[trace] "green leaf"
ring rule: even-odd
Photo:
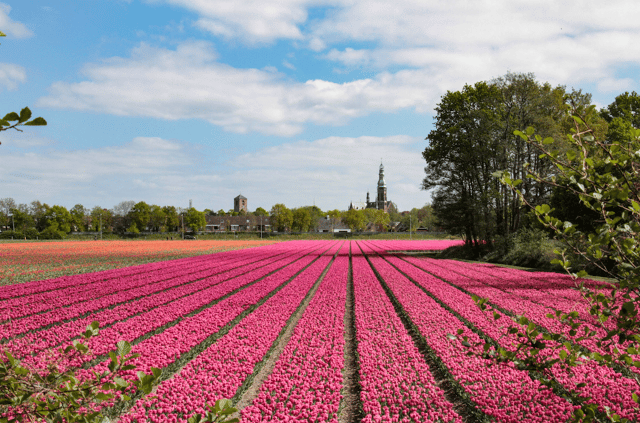
[[[121,358],[131,352],[131,345],[126,341],[122,340],[117,342],[116,347],[117,345],[117,353]]]
[[[32,113],[28,107],[26,107],[22,109],[20,113],[19,120],[20,123],[28,121],[31,118],[32,114]]]
[[[11,126],[10,122],[9,122],[6,120],[0,119],[0,126]]]
[[[47,124],[46,120],[45,119],[41,117],[38,117],[33,120],[25,123],[24,125],[27,126],[46,126]]]
[[[10,121],[18,121],[20,120],[20,116],[16,113],[15,112],[11,112],[4,116],[3,120]]]
[[[543,139],[542,143],[546,145],[552,144],[554,143],[554,139],[551,137],[547,137]]]

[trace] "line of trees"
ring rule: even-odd
[[[434,128],[427,137],[428,144],[423,153],[426,164],[422,189],[433,190],[432,201],[433,213],[444,229],[464,237],[468,245],[476,247],[490,246],[495,240],[508,238],[522,229],[538,225],[523,202],[534,206],[547,203],[558,206],[565,216],[588,220],[588,214],[576,196],[568,196],[565,191],[526,177],[529,171],[549,179],[559,174],[557,168],[548,160],[542,158],[537,150],[513,132],[532,126],[542,138],[552,137],[556,140],[555,147],[561,155],[575,148],[565,135],[571,132],[573,121],[566,107],[588,107],[591,103],[591,95],[580,91],[538,82],[532,74],[508,73],[502,77],[465,86],[459,91],[445,93],[437,107]],[[619,95],[613,104],[602,110],[591,124],[596,138],[613,140],[628,137],[631,129],[639,123],[640,99],[635,92]],[[512,177],[523,181],[520,187],[525,202],[495,177],[494,172],[507,170]]]
[[[206,216],[235,216],[240,215],[269,216],[271,229],[280,232],[315,232],[322,219],[328,218],[333,226],[344,224],[355,232],[367,230],[386,231],[399,228],[404,231],[421,226],[434,231],[438,226],[433,209],[430,205],[399,213],[394,204],[388,213],[374,209],[341,211],[337,209],[325,211],[316,206],[307,206],[290,209],[281,203],[276,204],[268,211],[260,207],[253,212],[213,211],[209,209],[200,212],[194,208],[183,209],[172,206],[160,206],[144,202],[122,201],[110,209],[99,206],[89,209],[80,204],[68,209],[60,205],[51,206],[36,200],[28,204],[16,204],[13,198],[1,198],[0,203],[0,226],[2,238],[53,239],[61,239],[70,232],[101,232],[122,234],[127,233],[154,232],[159,233],[186,231],[194,232],[203,231],[206,226]]]

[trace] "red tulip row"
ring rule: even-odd
[[[419,330],[425,340],[468,394],[471,400],[486,414],[500,422],[535,422],[566,421],[570,416],[573,407],[566,401],[547,390],[540,390],[541,385],[536,381],[532,381],[527,372],[517,370],[513,367],[499,366],[488,367],[488,361],[478,357],[467,357],[467,350],[458,343],[452,341],[451,334],[456,334],[459,328],[464,330],[462,336],[467,336],[471,345],[483,341],[459,320],[422,291],[385,260],[372,253],[368,246],[363,246],[364,251],[369,257],[372,264],[384,280],[407,314]],[[437,291],[440,286],[434,281],[430,280],[424,284]],[[459,298],[455,296],[450,298],[452,303],[460,304]],[[481,352],[483,348],[479,347],[474,349],[476,353]],[[472,301],[472,305],[462,303],[467,307],[475,307]]]
[[[612,412],[633,420],[640,418],[640,413],[634,410],[635,405],[630,394],[637,391],[636,383],[606,367],[598,365],[595,361],[587,361],[573,370],[573,376],[558,368],[554,369],[554,375],[567,389],[574,389],[584,396],[589,396],[596,402],[610,407]],[[389,258],[389,260],[411,276],[430,292],[437,296],[440,300],[492,338],[499,341],[502,346],[510,348],[518,342],[513,335],[507,335],[505,329],[488,320],[468,295],[437,278],[432,277],[401,260]],[[503,292],[492,288],[487,288],[471,279],[462,277],[449,269],[440,268],[414,259],[408,258],[410,262],[418,263],[424,269],[435,274],[472,293],[488,298],[506,308],[519,310],[518,314],[524,314],[535,322],[545,318],[535,306],[517,297],[509,299],[505,297]],[[540,354],[553,358],[550,349],[544,349]],[[583,388],[577,388],[578,383],[587,383]],[[545,341],[549,347],[554,346],[553,342]],[[455,267],[455,262],[450,262],[449,267]],[[505,368],[500,366],[501,372]],[[546,314],[547,310],[541,310]]]
[[[191,412],[203,412],[205,402],[212,404],[221,397],[230,398],[236,395],[247,378],[251,376],[286,326],[290,318],[328,265],[340,245],[336,245],[255,310],[233,327],[228,332],[182,368],[181,372],[160,385],[155,393],[156,397],[139,401],[130,413],[120,419],[121,423],[138,422],[170,422],[185,421]],[[144,368],[150,365],[156,366],[158,358],[166,356],[165,349],[171,348],[177,350],[178,343],[192,342],[187,339],[190,335],[186,335],[175,341],[163,340],[161,344],[151,342],[136,346],[135,350],[143,355],[136,362]],[[208,323],[200,321],[195,326],[205,325],[211,334],[217,326],[217,321],[211,327]],[[186,334],[195,333],[199,330],[191,325],[179,331]],[[244,309],[243,296],[239,296],[235,303],[239,310]],[[284,282],[282,277],[273,277],[275,286]],[[258,286],[267,285],[264,279]]]
[[[284,421],[288,418],[293,421],[322,422],[337,422],[337,415],[342,397],[340,393],[342,386],[342,370],[344,366],[344,320],[349,262],[349,249],[346,245],[341,250],[295,328],[293,334],[277,362],[269,378],[262,383],[258,396],[251,405],[242,410],[242,422],[253,422]]]
[[[365,416],[362,422],[434,421],[438,422],[451,421],[462,422],[461,418],[454,412],[452,404],[445,399],[443,390],[438,386],[427,365],[401,321],[369,265],[356,245],[352,243],[353,286],[355,301],[355,317],[360,367],[361,399]]]

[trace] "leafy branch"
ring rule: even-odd
[[[577,196],[584,205],[598,214],[600,225],[589,233],[582,233],[573,222],[560,220],[553,215],[554,210],[547,204],[532,207],[518,187],[524,181],[512,178],[507,171],[494,172],[495,176],[517,196],[522,204],[531,207],[537,219],[565,244],[565,249],[556,251],[562,258],[553,261],[562,266],[574,279],[579,280],[578,286],[589,308],[589,327],[576,311],[566,313],[559,311],[546,315],[569,327],[570,340],[562,334],[543,331],[524,316],[516,316],[504,335],[516,340],[509,349],[487,343],[483,347],[485,358],[491,358],[494,363],[511,363],[533,375],[545,386],[579,407],[573,414],[574,421],[604,421],[621,422],[626,420],[577,392],[584,386],[576,383],[575,389],[568,389],[557,382],[553,376],[553,371],[560,370],[573,374],[572,369],[587,360],[593,360],[600,364],[623,372],[640,387],[640,378],[629,368],[640,368],[640,360],[636,360],[640,347],[640,322],[638,316],[640,299],[640,130],[631,128],[627,136],[619,139],[597,139],[592,124],[596,117],[595,106],[586,107],[569,103],[568,110],[575,125],[566,138],[572,148],[563,153],[553,147],[556,140],[538,136],[532,127],[513,133],[541,152],[540,157],[550,161],[556,168],[556,175],[544,175],[528,170],[527,177],[544,184],[563,188]],[[588,275],[585,270],[576,271],[573,259],[567,251],[598,268],[614,279],[615,283],[595,289],[578,279]],[[488,299],[473,298],[484,312],[492,312],[497,321],[501,314],[488,307]],[[600,352],[589,352],[579,344],[587,340],[594,341]],[[635,403],[640,403],[640,399],[634,391],[631,395]],[[599,329],[605,335],[597,335]]]

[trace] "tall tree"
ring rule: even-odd
[[[268,212],[263,208],[262,207],[258,207],[254,212],[254,215],[259,216],[268,216]]]
[[[149,224],[152,230],[157,232],[159,231],[164,232],[167,230],[165,220],[166,220],[166,216],[163,210],[160,206],[156,205],[150,205],[150,213]]]
[[[174,206],[165,206],[161,209],[165,215],[165,225],[168,231],[177,231],[180,224],[180,219],[177,211]]]
[[[548,176],[555,171],[549,163],[541,159],[535,149],[518,137],[512,135],[515,130],[533,125],[543,136],[555,136],[560,133],[563,123],[567,118],[564,105],[565,89],[538,83],[532,74],[509,74],[489,82],[478,82],[472,86],[466,85],[460,92],[447,92],[437,107],[435,129],[430,132],[427,138],[429,144],[422,155],[427,163],[425,170],[426,176],[423,181],[423,189],[436,189],[433,198],[433,207],[435,215],[445,229],[464,235],[467,243],[478,246],[491,241],[499,234],[507,236],[520,228],[524,211],[519,199],[512,191],[497,183],[492,174],[498,170],[507,170],[524,181],[521,190],[531,204],[539,204],[547,199],[550,191],[547,186],[525,178],[527,167],[541,175]]]
[[[86,230],[86,216],[89,212],[82,204],[77,204],[69,211],[71,215],[71,223],[72,229],[77,228],[78,231],[82,231]]]
[[[0,225],[9,225],[11,222],[11,218],[9,217],[11,213],[11,209],[16,208],[16,204],[14,199],[8,197],[0,199]]]
[[[49,207],[45,202],[44,204],[37,200],[35,200],[30,204],[29,211],[34,220],[37,230],[40,231],[44,230],[46,227],[46,212]]]
[[[366,218],[363,210],[350,209],[342,214],[342,220],[352,231],[356,232],[360,232],[365,229],[366,223]]]
[[[306,208],[302,207],[293,210],[292,230],[302,232],[307,232],[311,225],[312,221],[312,217],[310,211]]]
[[[185,225],[189,227],[193,232],[202,231],[206,225],[206,219],[204,213],[196,210],[195,208],[191,207],[186,212],[184,216],[184,221]]]
[[[73,220],[71,215],[69,211],[63,206],[55,205],[47,209],[45,216],[47,223],[47,228],[44,229],[52,228],[51,230],[67,233],[71,232],[71,227]]]
[[[151,209],[149,205],[144,201],[140,201],[134,205],[131,209],[128,214],[130,217],[132,225],[133,223],[139,230],[143,231],[146,230],[150,220],[151,214]]]
[[[271,227],[276,229],[279,232],[284,232],[291,229],[293,221],[293,214],[291,210],[287,208],[284,204],[279,203],[274,205],[271,209],[270,214],[271,218],[270,219]]]

